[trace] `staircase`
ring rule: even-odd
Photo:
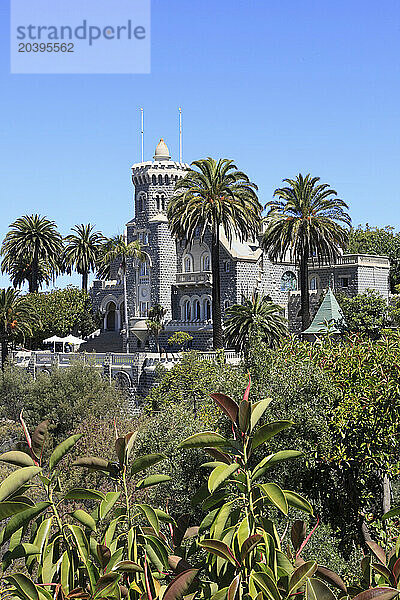
[[[120,353],[123,352],[123,341],[122,337],[120,333],[116,331],[112,331],[110,332],[106,331],[101,333],[96,337],[92,338],[80,346],[80,352],[97,352],[101,353],[108,352]]]

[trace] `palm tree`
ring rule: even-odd
[[[82,277],[82,290],[87,291],[88,285],[88,277],[90,272],[95,269],[98,261],[99,252],[105,239],[101,232],[97,231],[93,231],[94,227],[90,223],[86,225],[82,224],[71,228],[74,233],[65,238],[66,246],[64,253],[64,259],[65,263],[68,268],[74,268]]]
[[[19,218],[10,226],[10,230],[6,235],[1,248],[1,253],[4,257],[1,267],[3,272],[8,270],[16,262],[22,261],[28,265],[29,292],[38,292],[42,279],[40,272],[40,263],[44,263],[51,272],[53,276],[61,271],[60,260],[63,250],[62,236],[58,233],[55,222],[36,214],[34,215],[26,215]]]
[[[254,341],[258,340],[264,342],[271,347],[277,344],[287,333],[287,321],[282,315],[282,309],[279,305],[272,303],[268,297],[254,293],[251,299],[247,299],[241,304],[233,305],[226,310],[225,331],[225,337],[228,345],[233,347],[240,352],[246,352],[250,344],[250,340]]]
[[[256,237],[260,225],[262,208],[256,195],[257,186],[251,182],[246,174],[238,170],[232,160],[225,159],[215,160],[209,157],[191,163],[200,170],[189,169],[184,177],[178,181],[175,187],[175,194],[168,205],[168,217],[172,234],[189,245],[193,240],[197,228],[199,227],[201,242],[207,229],[211,230],[211,250],[213,283],[212,292],[213,345],[215,349],[223,347],[223,335],[221,313],[219,244],[221,228],[229,240],[235,235],[242,240]]]
[[[10,287],[9,288],[0,290],[0,330],[1,352],[1,364],[3,370],[8,353],[8,347],[11,339],[18,335],[26,336],[32,335],[32,327],[39,319],[32,305],[27,301],[26,297],[21,297],[17,291]]]
[[[163,321],[167,311],[160,304],[156,304],[149,310],[148,314],[148,318],[146,322],[147,327],[150,334],[153,335],[157,346],[157,351],[160,352],[159,340],[159,336],[164,327]]]
[[[263,246],[272,260],[283,260],[288,253],[299,267],[301,300],[302,330],[307,329],[310,323],[308,272],[308,264],[310,257],[319,261],[325,260],[332,261],[336,259],[340,248],[345,248],[348,237],[348,230],[341,225],[341,222],[348,226],[351,224],[351,218],[345,210],[349,207],[344,201],[338,198],[336,191],[330,188],[328,184],[319,184],[320,178],[300,174],[294,179],[283,179],[289,186],[276,189],[273,196],[280,199],[268,202],[266,206],[269,210],[267,217],[267,225],[263,240]]]
[[[123,281],[124,297],[124,316],[125,326],[126,352],[129,353],[129,337],[128,314],[127,289],[126,275],[128,258],[132,258],[142,262],[146,260],[146,254],[141,249],[141,245],[138,240],[128,243],[124,235],[117,235],[105,242],[99,254],[100,260],[98,275],[103,279],[107,279],[109,275],[111,263],[118,260],[120,262],[118,272]]]
[[[2,270],[7,272],[14,288],[21,288],[25,282],[30,282],[32,275],[32,265],[28,257],[21,256],[17,259],[10,257],[3,260],[2,266]],[[37,274],[38,287],[42,287],[42,284],[49,285],[54,278],[54,272],[45,261],[39,259]]]

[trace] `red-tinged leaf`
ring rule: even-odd
[[[216,448],[207,448],[207,447],[203,449],[207,452],[207,453],[218,461],[223,462],[227,464],[231,464],[232,460],[229,456]]]
[[[66,598],[71,599],[90,600],[90,595],[81,588],[75,588],[66,597]]]
[[[174,555],[170,555],[168,558],[168,562],[171,569],[177,574],[181,573],[182,572],[187,571],[193,568],[186,560],[179,556]]]
[[[38,425],[35,429],[32,435],[32,448],[37,456],[41,456],[43,448],[48,431],[49,420],[45,420]]]
[[[304,521],[300,520],[295,520],[292,526],[291,531],[291,539],[295,552],[297,552],[301,546],[302,543],[306,537],[306,525]]]
[[[117,581],[120,579],[121,575],[116,572],[111,572],[104,575],[97,580],[95,587],[95,597],[102,597],[107,598],[109,593],[114,590]]]
[[[244,393],[243,400],[244,401],[248,401],[249,397],[250,390],[251,386],[251,378],[250,373],[248,373],[249,381],[249,382]]]
[[[386,565],[386,556],[385,552],[381,546],[375,542],[373,541],[367,541],[366,543],[372,552],[382,563],[382,564]]]
[[[347,595],[347,589],[346,585],[340,576],[330,569],[326,567],[319,565],[316,572],[316,575],[328,583],[336,587],[342,591]]]
[[[351,600],[391,600],[399,594],[400,590],[394,588],[388,587],[376,587],[378,588],[373,588],[366,590],[356,596]]]
[[[238,418],[239,426],[240,430],[244,433],[248,430],[250,424],[251,410],[251,406],[249,401],[243,399],[239,406],[239,411]]]
[[[93,457],[82,457],[73,462],[71,466],[78,467],[86,467],[98,471],[104,471],[113,472],[114,470],[112,463],[109,461],[101,458]]]
[[[184,514],[179,516],[176,520],[175,524],[173,524],[173,530],[172,539],[174,547],[180,546],[182,541],[183,540],[189,524],[190,516],[189,514]]]
[[[227,560],[232,564],[236,566],[240,566],[240,563],[236,559],[231,549],[223,542],[219,540],[206,539],[199,543],[200,546],[204,548],[209,552]]]
[[[199,570],[197,569],[190,569],[185,571],[184,571],[178,575],[171,581],[166,590],[163,597],[163,600],[180,600],[188,590],[190,586],[196,577]]]
[[[227,596],[227,600],[234,600],[238,590],[240,583],[240,574],[238,574],[232,581],[228,589]]]
[[[389,585],[394,584],[393,576],[391,571],[384,565],[380,563],[371,563],[372,568],[378,573],[384,577]]]
[[[121,467],[124,465],[125,459],[126,442],[125,437],[120,437],[116,439],[115,444],[115,451],[118,458],[119,463]]]
[[[143,568],[141,566],[134,562],[129,560],[124,560],[126,561],[121,561],[116,564],[113,568],[113,570],[123,573],[130,573],[143,572]]]
[[[291,576],[289,583],[289,596],[305,583],[307,579],[313,576],[317,568],[317,563],[314,561],[307,561],[297,568]]]
[[[395,563],[392,570],[394,576],[397,584],[397,581],[398,583],[400,572],[400,557]]]
[[[221,409],[230,419],[233,423],[237,424],[238,414],[239,408],[237,403],[233,399],[226,395],[221,393],[214,393],[210,395],[211,397]]]
[[[32,448],[32,443],[30,434],[22,415],[23,415],[23,411],[21,411],[20,416],[20,420],[24,433],[29,448]]]
[[[105,569],[107,565],[111,558],[111,550],[106,546],[101,544],[97,544],[97,553],[99,560],[101,566],[103,570]]]
[[[241,561],[243,562],[246,556],[262,541],[263,537],[262,535],[258,534],[253,534],[253,535],[247,538],[243,543],[241,549]]]

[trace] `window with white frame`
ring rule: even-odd
[[[211,302],[208,298],[204,300],[203,309],[204,319],[206,320],[210,320],[211,318]]]
[[[317,290],[318,288],[318,278],[315,276],[313,276],[310,280],[310,290]]]
[[[350,284],[350,277],[346,276],[341,276],[343,277],[339,277],[339,282],[341,287],[344,288],[348,288]]]
[[[207,253],[202,255],[202,271],[210,271],[210,255]]]
[[[149,306],[149,302],[140,302],[139,308],[140,312],[140,316],[147,317],[148,315]]]
[[[184,258],[184,272],[186,272],[187,273],[192,271],[193,269],[193,260],[191,255],[186,255]]]
[[[182,317],[184,321],[190,321],[191,319],[191,305],[190,300],[185,300],[183,304],[183,312]]]
[[[194,320],[200,320],[201,318],[201,311],[200,302],[197,298],[193,303],[193,316]]]
[[[297,289],[297,279],[295,274],[291,271],[287,271],[281,276],[280,289],[282,291],[293,291]]]

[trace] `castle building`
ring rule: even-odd
[[[126,224],[127,241],[139,240],[146,255],[145,262],[128,260],[127,277],[128,348],[130,352],[155,349],[155,343],[148,334],[146,320],[149,309],[158,303],[166,310],[165,327],[160,336],[159,345],[169,350],[168,340],[175,331],[186,331],[193,337],[192,348],[208,351],[212,345],[212,310],[211,295],[212,277],[211,270],[210,235],[206,234],[202,242],[199,235],[189,247],[174,239],[169,230],[166,211],[177,181],[184,176],[190,165],[172,160],[166,143],[161,139],[156,148],[153,160],[134,164],[132,168],[132,180],[134,187],[134,218]],[[293,331],[300,331],[300,297],[298,289],[298,269],[292,261],[271,262],[260,247],[261,238],[251,242],[243,242],[237,239],[228,240],[221,231],[220,248],[221,300],[223,317],[228,306],[239,303],[254,292],[270,296],[271,300],[282,307]],[[311,307],[316,310],[321,293],[330,286],[354,296],[368,288],[378,290],[387,300],[389,296],[389,260],[385,257],[358,255],[343,255],[333,264],[310,264],[309,285],[311,292]],[[118,279],[118,263],[111,268],[111,281],[94,281],[90,291],[94,306],[103,316],[101,335],[87,344],[87,350],[93,349],[114,352],[126,350],[121,332],[124,328],[123,284]]]

